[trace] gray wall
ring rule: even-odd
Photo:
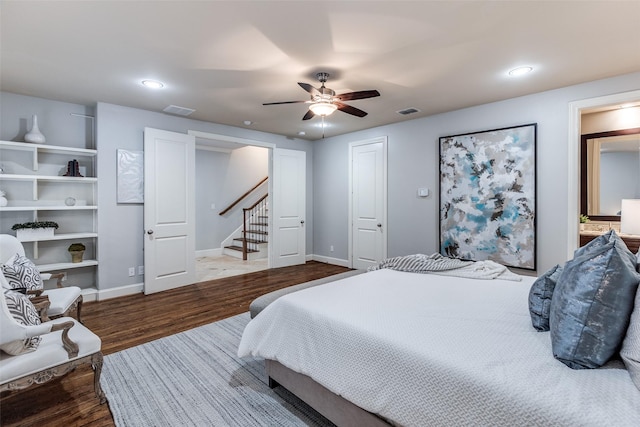
[[[93,274],[74,272],[75,276],[85,274],[77,281],[84,286],[96,286],[103,290],[142,282],[141,276],[128,277],[128,267],[143,265],[143,204],[116,204],[116,149],[143,150],[143,128],[150,127],[184,133],[190,130],[202,131],[270,143],[282,148],[305,151],[307,155],[307,223],[311,225],[307,230],[307,253],[312,254],[313,194],[312,142],[228,126],[214,124],[155,112],[136,109],[99,102],[95,107],[67,103],[4,92],[0,92],[0,139],[12,141],[23,141],[24,135],[31,126],[33,114],[37,114],[40,128],[48,144],[98,149],[97,167],[98,183],[98,257],[100,262],[97,283],[93,283]],[[254,172],[264,178],[267,165],[255,166],[265,158],[264,151],[246,149],[229,156],[229,165],[251,160],[254,165]],[[230,185],[234,193],[230,197],[236,198],[258,181],[250,174],[250,184],[239,179],[231,185],[231,176],[226,178],[225,185]],[[209,249],[220,247],[219,235],[210,240],[198,243],[199,249]],[[95,120],[83,118],[75,115],[96,116]],[[1,229],[1,233],[8,233],[10,229]],[[225,237],[225,228],[219,232]]]
[[[640,198],[640,152],[605,152],[601,154],[600,177],[601,187],[600,202],[600,215],[617,215],[621,209],[621,199]]]
[[[619,77],[602,80],[470,108],[325,139],[314,144],[314,255],[348,260],[348,143],[387,135],[388,141],[388,257],[417,253],[429,254],[438,251],[438,206],[438,145],[439,137],[537,122],[537,271],[544,272],[555,264],[566,261],[568,234],[568,198],[578,196],[567,194],[567,152],[569,113],[568,104],[573,101],[640,89],[640,72]],[[419,199],[415,193],[418,187],[429,187],[431,194],[427,199]],[[335,252],[328,251],[332,244]]]
[[[197,150],[196,163],[196,250],[204,250],[217,249],[221,247],[221,242],[236,230],[242,221],[242,207],[250,204],[239,205],[223,216],[218,214],[268,175],[268,149],[260,147],[247,146],[228,153],[218,152],[201,149]],[[267,182],[253,193],[261,196],[267,192]]]
[[[126,285],[139,283],[143,280],[140,276],[128,277],[128,267],[143,265],[143,205],[116,204],[116,149],[143,150],[143,128],[149,127],[184,133],[190,130],[207,132],[271,143],[280,148],[300,150],[307,152],[307,220],[312,225],[307,231],[307,253],[312,253],[312,230],[313,224],[312,205],[313,201],[312,186],[313,169],[312,164],[312,142],[296,139],[292,140],[282,136],[194,120],[160,113],[104,103],[98,103],[96,108],[99,188],[98,205],[98,231],[100,236],[98,243],[100,265],[98,286],[100,290]]]

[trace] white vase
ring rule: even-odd
[[[45,141],[45,137],[40,131],[38,126],[37,115],[33,115],[33,122],[31,130],[25,134],[24,138],[26,142],[43,144]]]
[[[6,197],[2,196],[0,196],[0,207],[6,207],[8,205],[8,201]]]

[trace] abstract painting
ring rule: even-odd
[[[535,270],[536,266],[536,137],[537,123],[445,137],[440,137],[440,253],[449,257],[475,261],[490,260],[507,266]]]

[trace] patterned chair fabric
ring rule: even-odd
[[[81,290],[78,286],[64,286],[62,283],[62,274],[39,273],[43,280],[57,279],[57,288],[44,290],[41,295],[49,297],[50,305],[47,313],[49,318],[54,319],[62,317],[69,316],[74,312],[78,321],[82,322],[81,317],[82,299]],[[0,264],[4,264],[16,254],[25,256],[25,251],[21,242],[15,236],[4,234],[0,234]]]
[[[8,308],[5,292],[0,292],[0,348],[5,349],[7,345],[37,337],[39,341],[36,346],[31,346],[24,352],[13,356],[0,350],[0,392],[23,389],[52,380],[74,370],[78,366],[86,362],[94,368],[94,390],[101,404],[107,401],[99,383],[103,360],[100,338],[76,320],[68,317],[37,324],[23,324],[17,320]],[[5,288],[6,279],[0,270],[0,281]],[[7,293],[16,293],[14,290]]]

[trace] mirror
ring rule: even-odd
[[[621,202],[622,198],[640,198],[640,128],[581,135],[581,213],[594,220],[619,221],[620,217]]]

